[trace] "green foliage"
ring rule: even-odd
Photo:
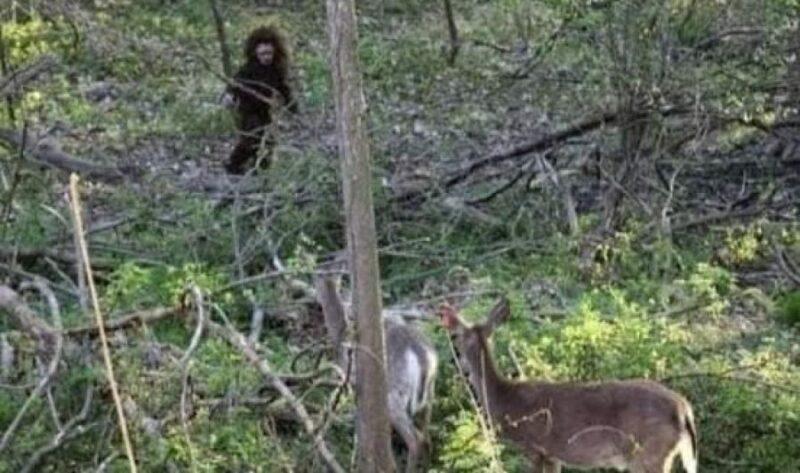
[[[449,433],[445,443],[441,448],[441,454],[437,461],[444,467],[440,470],[436,468],[431,471],[439,472],[503,471],[498,461],[499,457],[502,452],[502,445],[496,439],[492,432],[485,427],[481,427],[481,422],[474,410],[461,411],[455,418],[448,418],[446,429]]]
[[[678,286],[686,290],[686,296],[700,304],[705,312],[712,316],[720,316],[730,303],[727,298],[734,286],[734,280],[731,274],[725,269],[706,263],[698,263],[688,276],[677,280]]]
[[[527,344],[518,340],[514,345],[523,359],[523,369],[534,376],[561,379],[586,380],[639,377],[658,378],[681,363],[680,348],[685,336],[676,324],[650,316],[637,304],[626,299],[621,292],[613,290],[607,293],[594,292],[586,296],[578,305],[576,311],[561,324],[542,327]]]
[[[779,303],[780,313],[783,320],[790,325],[800,326],[800,291],[793,291],[783,296]]]
[[[758,256],[763,244],[762,232],[762,228],[760,224],[755,224],[742,228],[730,228],[726,229],[725,244],[727,252],[731,259],[731,263],[738,264],[753,262]]]
[[[133,263],[124,263],[113,272],[104,295],[104,300],[111,308],[124,307],[150,307],[160,305],[174,306],[179,304],[186,289],[190,284],[197,285],[201,290],[212,291],[221,286],[222,276],[198,264],[187,264],[180,267],[167,266],[149,267],[143,267]]]
[[[325,104],[330,102],[329,78],[330,74],[326,58],[321,55],[307,52],[304,51],[297,55],[296,61],[302,73],[302,78],[304,98],[304,103],[311,107],[321,107]]]
[[[67,51],[70,38],[62,18],[58,17],[52,17],[46,20],[36,13],[14,15],[14,20],[0,23],[8,52],[8,60],[12,65],[19,66],[34,60],[44,54],[61,54]]]

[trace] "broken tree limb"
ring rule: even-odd
[[[212,321],[208,321],[209,332],[224,339],[233,346],[239,349],[244,356],[261,374],[267,381],[288,403],[300,420],[307,434],[312,437],[315,448],[331,470],[336,473],[344,473],[345,471],[338,462],[322,437],[318,432],[305,407],[279,376],[275,375],[269,363],[258,355],[254,349],[249,345],[245,336],[233,328],[229,323],[224,326]]]
[[[83,265],[87,284],[95,318],[99,333],[107,380],[108,380],[117,414],[118,422],[129,463],[129,470],[133,473],[137,473],[137,467],[128,431],[126,418],[123,409],[116,380],[108,341],[104,329],[103,315],[100,310],[99,301],[94,281],[90,259],[86,242],[78,187],[79,177],[73,173],[70,177],[70,205],[75,226],[74,228],[75,238],[79,248],[79,257]]]
[[[0,439],[0,454],[7,447],[16,430],[34,401],[42,395],[58,369],[63,349],[63,337],[61,333],[62,321],[59,307],[56,299],[52,292],[42,280],[35,280],[32,284],[48,302],[55,330],[51,330],[48,339],[40,338],[39,343],[43,345],[43,353],[50,353],[47,368],[43,375],[13,420],[8,426]],[[16,312],[30,312],[25,316],[31,316],[32,312],[25,304],[21,302],[17,294],[3,285],[3,295],[10,304],[17,306],[12,309]],[[49,342],[52,341],[52,350]]]
[[[29,308],[16,292],[7,286],[0,286],[0,309],[6,310],[12,317],[12,321],[17,328],[34,338],[41,341],[53,341],[57,335],[55,330],[48,324],[41,320],[35,312]]]
[[[74,157],[62,151],[54,140],[50,139],[35,140],[30,136],[25,137],[21,134],[9,129],[0,129],[0,142],[4,142],[16,149],[23,147],[26,160],[68,173],[77,173],[86,179],[112,183],[121,182],[125,177],[125,173],[120,168],[97,164]]]
[[[535,152],[542,152],[568,140],[585,134],[607,125],[617,125],[622,115],[615,111],[606,113],[580,121],[561,130],[551,133],[532,141],[511,148],[506,150],[497,152],[469,163],[461,171],[444,181],[444,187],[449,188],[462,182],[475,172],[485,167],[517,158]],[[674,106],[668,106],[657,110],[649,110],[643,109],[636,112],[632,115],[628,114],[629,120],[638,120],[652,113],[656,113],[665,116],[672,115],[683,112],[685,108]]]
[[[158,308],[143,310],[124,315],[117,318],[109,319],[104,320],[104,327],[106,331],[112,331],[122,329],[136,325],[142,325],[160,320],[180,313],[180,309],[171,307],[158,307]],[[72,328],[65,330],[65,334],[69,336],[74,336],[88,334],[95,337],[99,332],[97,324],[93,323],[94,324]]]
[[[41,74],[54,67],[57,63],[56,57],[51,55],[43,55],[34,62],[16,71],[10,73],[0,78],[0,99],[4,98],[13,94],[19,91],[20,87],[33,80]]]

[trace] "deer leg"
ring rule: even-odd
[[[395,430],[399,433],[407,447],[407,455],[406,472],[410,473],[415,471],[419,459],[420,441],[420,436],[416,428],[414,427],[412,419],[403,411],[398,412],[395,410],[390,409],[390,421]]]
[[[532,471],[535,473],[560,473],[561,469],[560,463],[556,461],[551,460],[538,453],[532,453],[528,455],[532,465]]]
[[[561,473],[561,466],[560,462],[550,460],[546,458],[542,458],[542,473]]]

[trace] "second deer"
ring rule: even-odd
[[[697,472],[697,434],[691,406],[685,398],[655,381],[639,380],[590,383],[565,383],[521,382],[509,380],[497,371],[490,352],[488,340],[493,330],[511,315],[508,302],[504,298],[493,308],[486,322],[472,325],[464,322],[453,307],[444,304],[439,310],[441,321],[453,339],[460,365],[467,375],[478,401],[498,430],[500,436],[519,447],[534,464],[534,472],[559,473],[562,465],[579,468],[609,468],[636,473],[669,473],[676,456],[680,455],[684,469],[689,473]]]
[[[434,385],[438,363],[435,349],[421,332],[398,316],[384,314],[384,331],[386,343],[386,351],[388,395],[388,407],[391,424],[402,438],[407,448],[406,472],[415,471],[427,446],[427,429],[432,409]],[[339,294],[337,281],[330,277],[318,276],[315,283],[317,299],[321,304],[328,334],[336,353],[338,364],[346,371],[351,360],[345,345],[347,323],[346,310]],[[415,424],[415,417],[422,417],[419,430]],[[355,384],[359,380],[350,379]]]

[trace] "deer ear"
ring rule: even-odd
[[[510,314],[510,305],[506,296],[502,296],[491,311],[486,323],[487,326],[492,330],[509,318]]]

